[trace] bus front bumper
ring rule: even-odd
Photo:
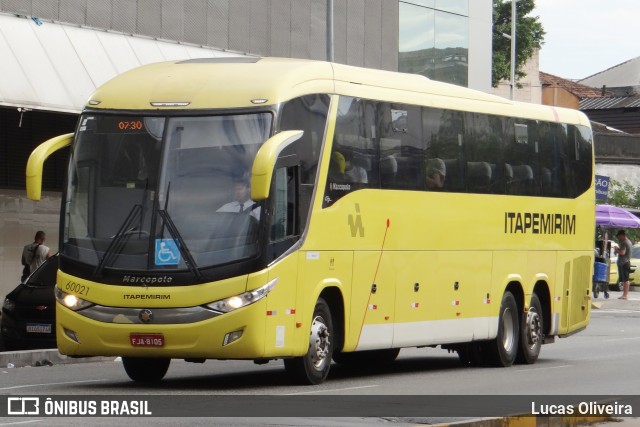
[[[167,324],[145,323],[122,323],[97,321],[70,310],[59,303],[56,304],[56,321],[57,343],[60,353],[72,356],[116,356],[149,357],[229,359],[248,359],[263,358],[265,351],[264,343],[266,302],[262,300],[256,303],[222,315],[194,323]]]

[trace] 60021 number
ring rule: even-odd
[[[69,281],[65,286],[65,290],[68,291],[73,292],[80,295],[87,296],[90,290],[91,289],[87,286],[75,282]]]

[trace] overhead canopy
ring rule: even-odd
[[[596,225],[607,227],[632,228],[640,228],[640,219],[632,213],[625,209],[610,205],[596,205]]]
[[[4,14],[0,14],[0,105],[54,111],[77,113],[81,111],[89,96],[96,88],[118,74],[139,66],[155,62],[209,57],[242,56],[233,53],[105,31],[73,26]]]

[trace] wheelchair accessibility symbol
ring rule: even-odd
[[[180,262],[180,252],[176,243],[174,239],[156,239],[155,244],[155,265],[178,265]]]

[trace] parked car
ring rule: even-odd
[[[58,264],[58,254],[50,258],[31,274],[25,282],[20,284],[6,296],[2,309],[2,314],[0,326],[0,331],[4,345],[6,351],[16,350],[56,348],[55,315],[55,304],[54,289]]]

